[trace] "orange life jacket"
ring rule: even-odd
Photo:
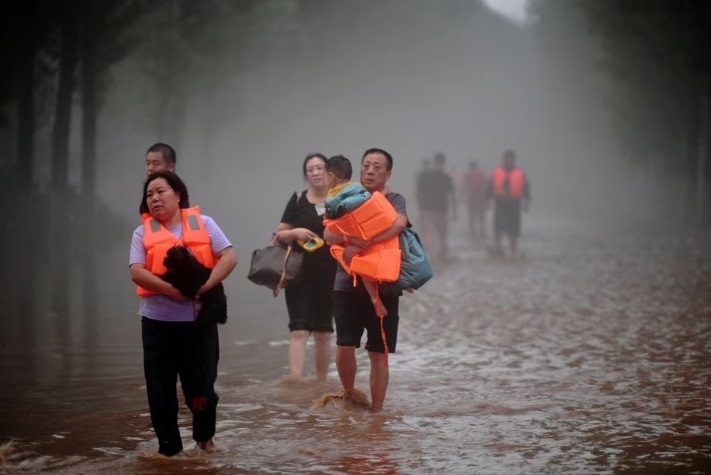
[[[346,264],[344,260],[343,255],[345,249],[345,245],[334,244],[330,247],[330,251],[333,257],[337,260],[347,273],[354,277],[358,275],[367,279],[379,282],[394,282],[398,280],[400,274],[401,258],[401,252],[399,244],[399,237],[397,235],[389,239],[372,245],[354,256],[351,261],[350,265]]]
[[[164,226],[147,213],[142,214],[144,230],[143,244],[147,253],[146,268],[155,275],[162,276],[166,271],[163,262],[169,249],[176,245],[182,245],[188,247],[198,261],[208,268],[214,268],[216,260],[211,248],[211,241],[200,213],[199,206],[181,210],[182,218],[182,239],[178,239]],[[143,298],[158,294],[137,285],[137,294]]]
[[[332,232],[344,235],[357,237],[364,240],[368,240],[384,231],[392,226],[397,216],[397,212],[392,205],[382,193],[375,191],[371,197],[356,208],[337,219],[325,219],[323,223],[326,229]]]
[[[521,198],[523,195],[525,183],[525,177],[523,172],[519,168],[515,168],[508,172],[502,167],[498,167],[493,171],[492,178],[492,185],[495,196],[500,197],[508,196],[512,198]],[[508,195],[504,189],[504,184],[508,175],[509,188]]]

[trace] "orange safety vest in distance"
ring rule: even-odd
[[[181,210],[182,218],[182,239],[178,239],[164,226],[147,213],[142,214],[144,229],[143,245],[147,253],[145,268],[156,275],[161,276],[166,272],[163,262],[169,249],[176,245],[182,245],[188,247],[198,261],[208,268],[214,268],[216,260],[211,247],[211,241],[200,213],[199,206]],[[158,294],[137,285],[137,294],[141,297],[148,297]]]
[[[503,167],[498,167],[493,171],[492,178],[492,183],[494,195],[498,197],[508,196],[512,198],[521,198],[523,195],[525,183],[525,177],[523,172],[519,168],[515,168],[508,173]],[[504,191],[504,183],[508,174],[509,186],[509,192],[507,196]]]
[[[343,257],[345,246],[337,244],[331,245],[330,250],[332,255],[350,276],[358,275],[367,279],[379,282],[394,282],[398,280],[400,274],[401,260],[401,252],[399,242],[399,236],[397,235],[389,239],[372,245],[354,256],[351,261],[350,266],[346,264]]]
[[[348,236],[352,236],[367,240],[381,233],[392,226],[397,216],[397,212],[393,206],[382,193],[375,191],[371,197],[355,209],[336,219],[325,219],[323,223],[326,229],[332,232]]]

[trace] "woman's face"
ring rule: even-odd
[[[179,205],[180,201],[180,195],[173,190],[164,178],[157,178],[148,184],[146,203],[150,213],[154,218],[160,222],[164,222],[172,218],[180,209]]]
[[[325,185],[325,176],[324,167],[325,163],[321,158],[317,157],[313,157],[306,162],[305,169],[306,173],[306,177],[311,187],[320,187]]]

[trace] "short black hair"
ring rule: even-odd
[[[446,157],[444,153],[442,152],[436,152],[433,159],[435,164],[444,164],[446,160]]]
[[[382,149],[376,148],[371,148],[366,150],[363,155],[361,161],[362,162],[367,155],[372,154],[382,154],[386,159],[387,163],[386,170],[390,171],[393,167],[393,159],[391,155],[386,151]]]
[[[342,155],[337,155],[329,158],[326,162],[325,168],[327,172],[332,172],[340,180],[350,180],[352,176],[352,166],[350,160]]]
[[[179,207],[182,209],[190,207],[188,190],[184,182],[178,175],[171,171],[165,170],[157,171],[148,176],[144,184],[143,191],[143,195],[139,210],[140,214],[149,213],[149,208],[147,204],[147,188],[151,182],[159,178],[164,178],[169,186],[180,195]]]
[[[147,150],[146,154],[153,152],[157,152],[162,154],[166,161],[170,164],[175,165],[177,161],[177,155],[174,149],[170,145],[163,143],[156,143]]]
[[[306,155],[305,159],[304,159],[302,167],[302,172],[305,179],[307,177],[307,173],[306,168],[308,161],[309,161],[313,158],[317,158],[321,159],[324,163],[324,166],[327,160],[326,156],[320,153],[313,153]]]

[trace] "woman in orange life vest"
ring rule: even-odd
[[[179,453],[183,450],[178,424],[176,380],[179,375],[186,403],[193,415],[193,437],[199,449],[212,452],[214,445],[212,441],[216,427],[216,408],[219,398],[214,389],[219,355],[219,343],[216,323],[195,323],[195,317],[199,309],[199,294],[211,289],[226,278],[237,265],[237,257],[230,242],[212,218],[201,214],[198,207],[190,208],[187,188],[181,179],[173,172],[165,170],[151,173],[145,182],[140,206],[143,222],[134,232],[130,252],[129,266],[131,278],[137,285],[137,291],[141,299],[139,314],[142,318],[142,333],[146,387],[152,424],[159,442],[159,453],[169,457]],[[209,279],[200,289],[194,300],[187,300],[175,287],[159,278],[165,271],[162,260],[168,249],[178,243],[187,246],[201,263],[212,269]]]

